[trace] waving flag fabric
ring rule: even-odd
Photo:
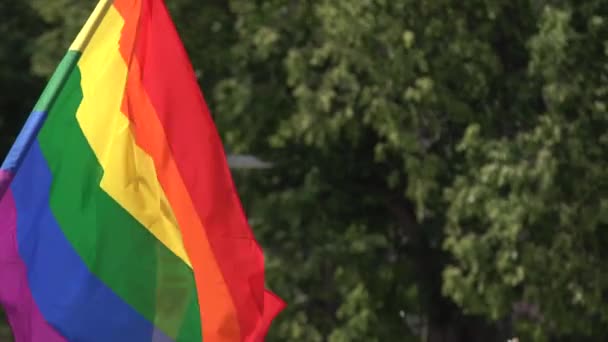
[[[264,259],[248,225],[232,181],[222,146],[182,44],[162,0],[102,0],[58,67],[0,170],[0,302],[7,313],[17,341],[262,341],[272,319],[283,307],[283,302],[264,288]]]

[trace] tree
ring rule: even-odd
[[[43,85],[40,78],[32,77],[30,70],[30,57],[33,51],[33,39],[43,31],[44,25],[26,3],[18,2],[3,2],[0,6],[0,34],[3,38],[0,47],[0,95],[0,110],[0,128],[4,133],[0,135],[0,155],[4,155],[14,140],[19,129],[31,109],[39,91]]]
[[[514,309],[539,341],[547,336],[569,336],[580,341],[585,337],[591,340],[606,339],[608,315],[603,303],[608,285],[605,263],[608,221],[608,183],[606,179],[608,167],[608,117],[606,107],[608,96],[608,28],[605,21],[608,8],[606,1],[589,1],[584,4],[563,2],[556,6],[545,6],[539,11],[538,30],[528,41],[529,51],[528,78],[537,84],[537,92],[542,95],[543,104],[529,129],[519,130],[509,138],[487,135],[480,125],[471,125],[457,149],[465,156],[463,171],[455,179],[446,195],[449,202],[446,247],[455,256],[455,263],[445,270],[444,291],[470,311],[496,318],[507,315]]]
[[[283,164],[271,173],[252,176],[242,188],[270,254],[275,255],[271,283],[278,283],[293,305],[274,331],[279,340],[402,340],[408,332],[417,333],[408,323],[408,315],[420,315],[429,327],[430,340],[495,340],[515,329],[530,339],[541,340],[551,337],[600,338],[606,335],[602,299],[606,289],[601,265],[606,213],[606,52],[606,2],[472,1],[457,4],[449,1],[279,1],[263,2],[235,1],[230,2],[237,17],[238,41],[233,49],[235,65],[232,77],[220,82],[215,93],[217,119],[229,145],[253,152]]]

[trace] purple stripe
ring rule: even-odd
[[[61,342],[65,341],[43,318],[33,298],[28,284],[26,266],[19,256],[17,249],[16,236],[16,209],[12,192],[8,189],[0,199],[0,303],[4,308],[8,317],[16,341],[32,341]],[[3,180],[11,178],[7,172],[0,170],[0,191]]]

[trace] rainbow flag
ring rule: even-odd
[[[284,303],[264,288],[264,257],[249,227],[233,184],[222,146],[183,46],[162,0],[101,0],[52,77],[0,170],[0,302],[7,313],[17,341],[249,341],[262,341],[273,318],[282,310]]]

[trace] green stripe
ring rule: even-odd
[[[76,113],[83,96],[80,84],[81,75],[78,68],[74,68],[60,92],[38,137],[42,151],[53,175],[50,206],[64,233],[88,267],[95,274],[119,296],[168,335],[180,341],[201,341],[201,332],[197,296],[192,270],[158,240],[100,188],[102,169],[76,120]]]

